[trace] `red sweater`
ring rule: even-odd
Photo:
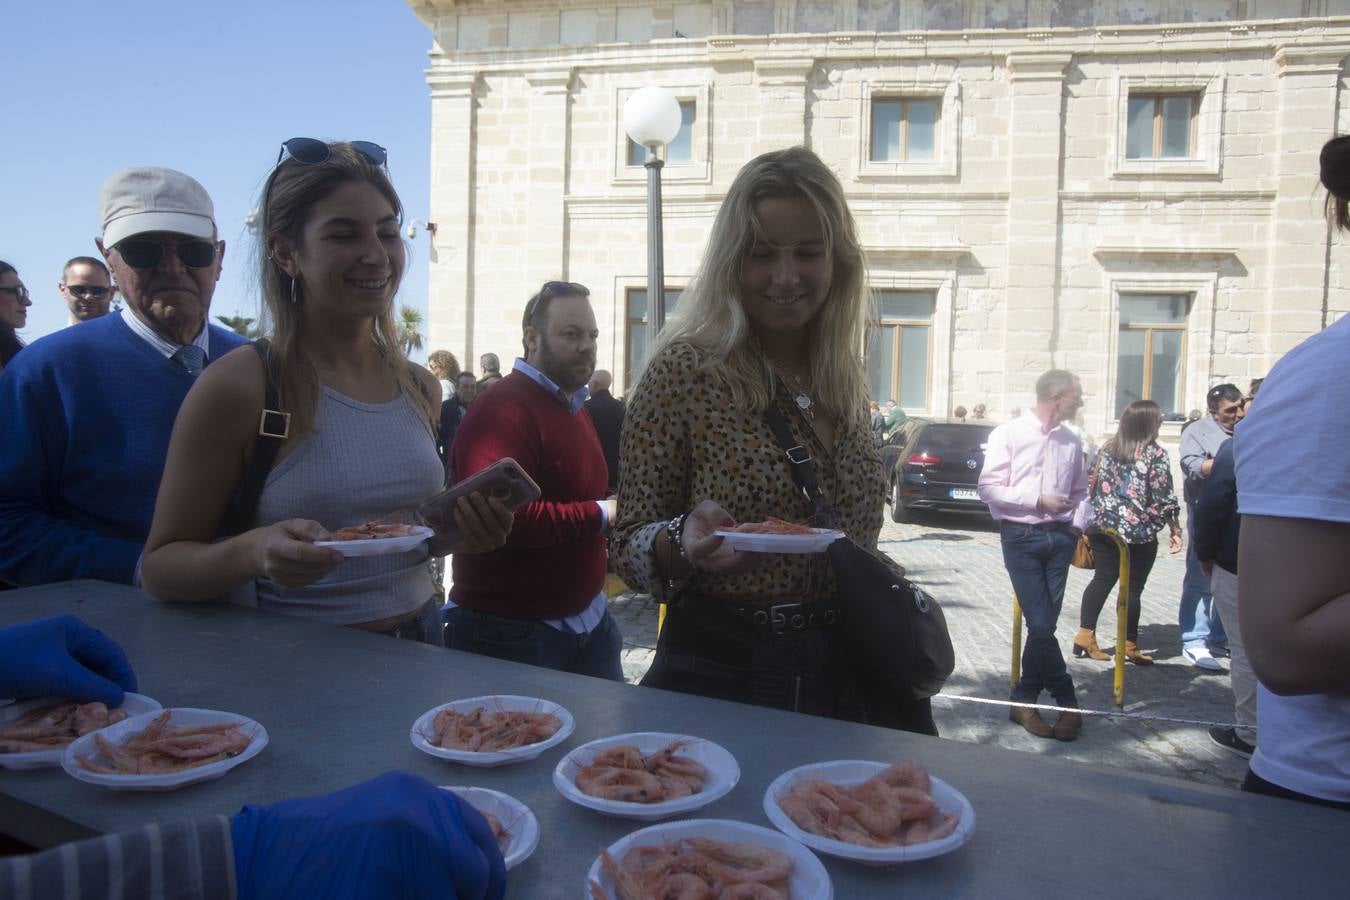
[[[598,501],[606,497],[607,473],[603,452],[587,410],[574,413],[557,397],[522,373],[514,371],[472,402],[451,446],[451,470],[456,481],[473,474],[504,457],[513,457],[541,488],[541,499],[517,511],[506,546],[486,554],[453,554],[451,599],[459,606],[510,618],[537,620],[561,618],[581,613],[602,590],[608,562]]]

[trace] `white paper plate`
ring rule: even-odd
[[[530,809],[512,796],[491,789],[469,786],[442,786],[442,789],[455,793],[476,809],[491,813],[506,828],[510,835],[507,846],[503,852],[506,868],[511,869],[528,858],[537,847],[540,839],[540,828],[537,819]]]
[[[757,844],[785,853],[792,859],[793,868],[789,878],[791,900],[833,900],[833,890],[829,875],[820,860],[800,844],[771,829],[732,820],[693,819],[650,826],[634,832],[607,847],[611,855],[620,860],[629,849],[636,846],[658,845],[688,837],[703,837],[718,840]],[[587,882],[596,881],[610,899],[618,897],[611,879],[603,870],[601,857],[597,857],[587,874]],[[587,884],[582,884],[583,897],[591,899]]]
[[[346,557],[359,557],[385,555],[401,552],[413,549],[429,539],[433,533],[432,529],[422,526],[414,526],[411,533],[406,536],[345,541],[316,541],[313,546],[329,547],[341,550]]]
[[[729,530],[716,530],[714,534],[724,537],[726,545],[737,551],[791,554],[807,554],[823,552],[831,543],[846,536],[842,531],[813,528],[811,534],[775,534],[738,532]]]
[[[0,753],[0,769],[20,770],[60,766],[65,747],[57,747],[49,750],[14,753]],[[0,708],[0,728],[20,718],[32,710],[57,703],[71,702],[63,698],[48,697],[29,700]],[[138,693],[126,692],[123,705],[119,708],[125,711],[129,718],[145,712],[159,710],[163,707],[158,701]]]
[[[119,790],[168,791],[192,784],[217,779],[233,768],[258,755],[268,743],[268,733],[261,724],[245,716],[229,712],[189,708],[172,708],[171,726],[192,727],[232,722],[239,724],[245,734],[251,736],[251,742],[245,750],[235,757],[174,773],[158,775],[121,775],[100,773],[87,770],[76,761],[76,754],[98,759],[99,752],[93,738],[98,733],[106,740],[119,743],[148,726],[160,713],[150,712],[135,716],[95,733],[81,737],[65,749],[61,763],[66,772],[78,780]]]
[[[890,848],[869,848],[827,838],[804,831],[794,824],[778,804],[778,799],[797,783],[806,780],[821,780],[843,785],[858,784],[887,769],[889,764],[869,761],[841,760],[802,766],[781,774],[767,789],[763,802],[764,811],[772,823],[788,836],[819,852],[873,866],[893,866],[901,863],[935,857],[952,851],[969,841],[975,831],[975,815],[972,807],[963,795],[948,784],[931,775],[933,799],[944,814],[959,813],[960,819],[954,832],[945,838],[911,846]]]
[[[721,798],[731,791],[739,781],[740,771],[737,761],[731,753],[719,745],[701,738],[681,734],[645,732],[620,735],[591,742],[573,750],[559,762],[553,773],[553,783],[563,796],[574,803],[608,815],[645,821],[655,821],[699,809]],[[664,749],[677,739],[688,743],[678,752],[704,765],[709,774],[702,791],[688,796],[658,803],[643,803],[607,800],[583,793],[575,786],[576,773],[608,746],[634,745],[645,755]]]
[[[575,722],[570,712],[558,704],[544,699],[511,695],[489,695],[459,700],[437,706],[422,714],[413,724],[410,730],[410,739],[416,748],[427,754],[455,762],[478,767],[495,767],[530,760],[567,739],[575,730]],[[506,750],[490,752],[476,752],[442,748],[434,745],[429,741],[435,716],[441,709],[449,709],[468,714],[478,707],[484,707],[490,711],[518,710],[553,714],[561,720],[562,724],[558,731],[545,741]]]

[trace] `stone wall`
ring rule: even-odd
[[[835,169],[849,194],[877,287],[931,289],[936,297],[928,412],[985,402],[995,417],[1028,402],[1035,376],[1052,364],[1083,375],[1090,428],[1111,430],[1120,293],[1183,292],[1192,298],[1186,325],[1185,406],[1198,407],[1209,384],[1264,375],[1278,355],[1350,309],[1350,260],[1328,231],[1316,182],[1317,151],[1330,134],[1350,129],[1344,62],[1350,51],[1350,18],[1266,19],[1350,11],[1350,2],[971,2],[726,2],[694,3],[458,2],[414,4],[437,35],[428,76],[433,103],[432,217],[439,223],[430,279],[430,343],[472,361],[487,350],[508,358],[519,351],[520,316],[528,296],[551,277],[589,285],[602,332],[600,362],[627,389],[624,292],[645,286],[645,174],[624,164],[620,111],[629,92],[660,83],[696,105],[692,163],[667,166],[664,179],[666,283],[680,287],[693,275],[721,196],[743,162],[764,151],[797,144],[810,146]],[[1123,114],[1131,89],[1193,90],[1201,98],[1194,158],[1158,164],[1125,159]],[[938,160],[930,164],[878,165],[866,156],[869,97],[889,89],[941,96]],[[959,30],[877,34],[874,28]]]

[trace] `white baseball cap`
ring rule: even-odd
[[[137,167],[118,172],[105,181],[100,191],[100,205],[103,230],[103,246],[110,248],[126,238],[149,232],[169,232],[210,240],[216,237],[213,204],[205,189],[195,179],[175,170],[158,167]]]

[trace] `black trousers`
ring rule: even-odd
[[[1089,533],[1095,566],[1093,579],[1085,589],[1081,602],[1080,628],[1095,630],[1102,607],[1119,579],[1120,553],[1115,541],[1096,533]],[[1126,637],[1130,641],[1137,641],[1141,598],[1148,577],[1155,563],[1159,545],[1156,539],[1142,544],[1129,544],[1129,587]]]

